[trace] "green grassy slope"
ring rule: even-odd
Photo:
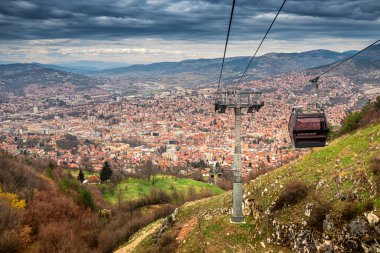
[[[341,195],[347,195],[352,191],[356,191],[360,200],[355,201],[359,206],[370,199],[378,211],[380,206],[380,198],[374,189],[375,176],[370,172],[369,165],[370,160],[380,154],[380,123],[341,137],[330,143],[328,147],[315,149],[312,150],[297,161],[287,165],[254,180],[244,187],[245,195],[254,200],[256,205],[263,211],[259,217],[246,216],[246,224],[231,224],[229,220],[230,214],[221,211],[223,207],[228,209],[232,206],[231,191],[209,199],[200,201],[181,207],[176,222],[173,227],[167,230],[163,236],[162,243],[168,241],[168,237],[173,239],[171,243],[176,252],[293,252],[288,247],[267,243],[267,241],[273,232],[268,224],[269,219],[275,219],[285,224],[301,224],[304,217],[305,206],[309,203],[317,205],[318,200],[328,202],[332,208],[331,214],[338,228],[339,216],[347,201],[336,198],[337,192]],[[292,206],[287,206],[280,210],[272,212],[268,215],[264,215],[264,211],[268,209],[278,198],[282,191],[282,186],[295,179],[301,181],[307,185],[309,190],[307,197],[300,202]],[[146,252],[159,246],[161,241],[153,245],[153,237],[151,236],[142,241],[134,252]],[[379,216],[379,211],[374,212]],[[364,217],[361,212],[360,216]]]
[[[121,191],[123,200],[137,199],[144,196],[148,194],[153,187],[162,190],[169,194],[175,191],[180,194],[186,195],[188,192],[190,187],[193,187],[195,191],[200,191],[203,189],[209,189],[215,194],[220,194],[224,192],[223,190],[216,186],[186,178],[179,178],[177,179],[173,177],[164,175],[156,175],[156,182],[153,186],[152,181],[148,181],[143,179],[131,179],[123,181],[117,185],[117,187],[112,191],[106,191],[103,196],[109,201],[113,203],[117,202],[117,195],[118,191]]]
[[[283,247],[275,245],[267,245],[265,241],[265,249],[261,244],[270,232],[266,230],[265,224],[259,224],[251,217],[246,217],[246,224],[234,224],[230,223],[230,215],[225,213],[221,213],[222,208],[228,209],[231,205],[231,193],[229,192],[207,199],[192,202],[180,208],[178,213],[177,220],[172,228],[168,229],[162,237],[162,242],[154,243],[154,234],[143,240],[133,252],[190,252],[194,253],[203,252],[215,252],[219,253],[224,252],[268,252],[269,249],[275,252],[290,253],[291,251]],[[159,244],[168,242],[170,237],[174,242],[171,243],[173,251],[169,250],[171,247],[163,248],[159,248]]]
[[[281,190],[281,186],[294,179],[298,179],[307,184],[310,188],[309,193],[306,199],[296,205],[286,208],[281,211],[276,213],[277,218],[284,221],[300,222],[300,220],[303,216],[304,208],[307,203],[316,204],[316,200],[321,200],[326,201],[332,204],[333,211],[340,212],[346,202],[337,200],[335,197],[338,193],[343,196],[347,196],[352,191],[357,191],[357,195],[364,202],[374,194],[371,190],[374,178],[368,167],[369,161],[380,153],[380,123],[344,136],[330,143],[328,147],[313,150],[298,161],[292,164],[287,165],[275,171],[261,177],[251,182],[246,188],[246,192],[251,193],[250,197],[256,200],[263,210],[269,208],[270,204],[276,200]],[[372,196],[376,208],[379,209],[380,205],[380,199]],[[268,191],[263,194],[266,188]]]

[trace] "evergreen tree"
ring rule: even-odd
[[[82,170],[80,169],[78,176],[79,177],[77,177],[80,182],[83,183],[83,182],[85,178],[84,179],[84,174]]]
[[[112,175],[112,169],[110,164],[107,160],[104,164],[100,173],[100,179],[103,183],[104,182],[110,179]]]

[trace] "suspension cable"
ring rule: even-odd
[[[253,61],[253,60],[255,57],[267,36],[273,25],[281,11],[287,0],[284,0],[276,15],[273,20],[271,24],[267,30],[259,45],[251,59],[242,75],[240,77],[236,85],[236,86],[239,85],[242,79],[248,70]]]
[[[342,61],[341,61],[332,67],[325,71],[321,74],[310,80],[310,82],[315,83],[317,83],[320,77],[326,74],[339,66],[344,63],[350,60],[356,56],[360,54],[376,44],[380,42],[380,40],[378,40],[376,41],[365,48],[361,50],[353,55],[347,58]]]
[[[222,64],[219,77],[217,93],[218,93],[220,88],[222,76],[223,71],[224,67],[225,60],[226,54],[229,38],[231,27],[233,17],[234,13],[235,4],[236,0],[233,0],[231,11],[229,22],[228,30],[225,44],[224,53],[222,61]]]

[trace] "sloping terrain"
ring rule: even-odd
[[[112,205],[104,200],[96,185],[83,185],[66,170],[46,160],[29,158],[21,156],[13,157],[0,150],[0,252],[14,253],[19,252],[92,252],[96,253],[105,252],[111,252],[123,243],[139,229],[173,212],[175,207],[167,203],[157,204],[140,202],[138,206],[123,201],[117,205]],[[149,202],[156,201],[151,197]]]
[[[380,230],[377,224],[379,215],[380,199],[379,195],[380,183],[379,174],[380,162],[377,158],[380,154],[380,124],[376,124],[349,134],[345,135],[331,142],[329,146],[312,150],[298,161],[284,166],[252,181],[245,188],[245,201],[244,212],[246,216],[246,224],[230,224],[231,192],[180,208],[173,224],[166,229],[158,239],[156,234],[142,241],[134,252],[378,252],[379,248]]]
[[[69,83],[79,87],[83,87],[94,86],[100,84],[99,80],[85,76],[64,71],[47,68],[40,64],[35,63],[27,64],[18,64],[14,64],[0,65],[0,91],[4,91],[13,92],[17,94],[22,94],[26,86],[30,84],[48,85],[53,84],[58,84]]]
[[[327,74],[327,76],[343,76],[349,78],[358,84],[371,83],[380,85],[380,45],[375,45],[357,56],[351,60],[341,65]],[[323,72],[334,65],[335,63],[320,67],[312,68],[307,71],[308,74],[316,75]]]

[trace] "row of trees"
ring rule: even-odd
[[[113,172],[112,168],[109,162],[107,160],[104,164],[100,173],[100,179],[102,183],[107,181],[107,180],[111,179]],[[85,177],[84,173],[82,169],[80,169],[77,179],[81,182],[83,183],[85,179]]]

